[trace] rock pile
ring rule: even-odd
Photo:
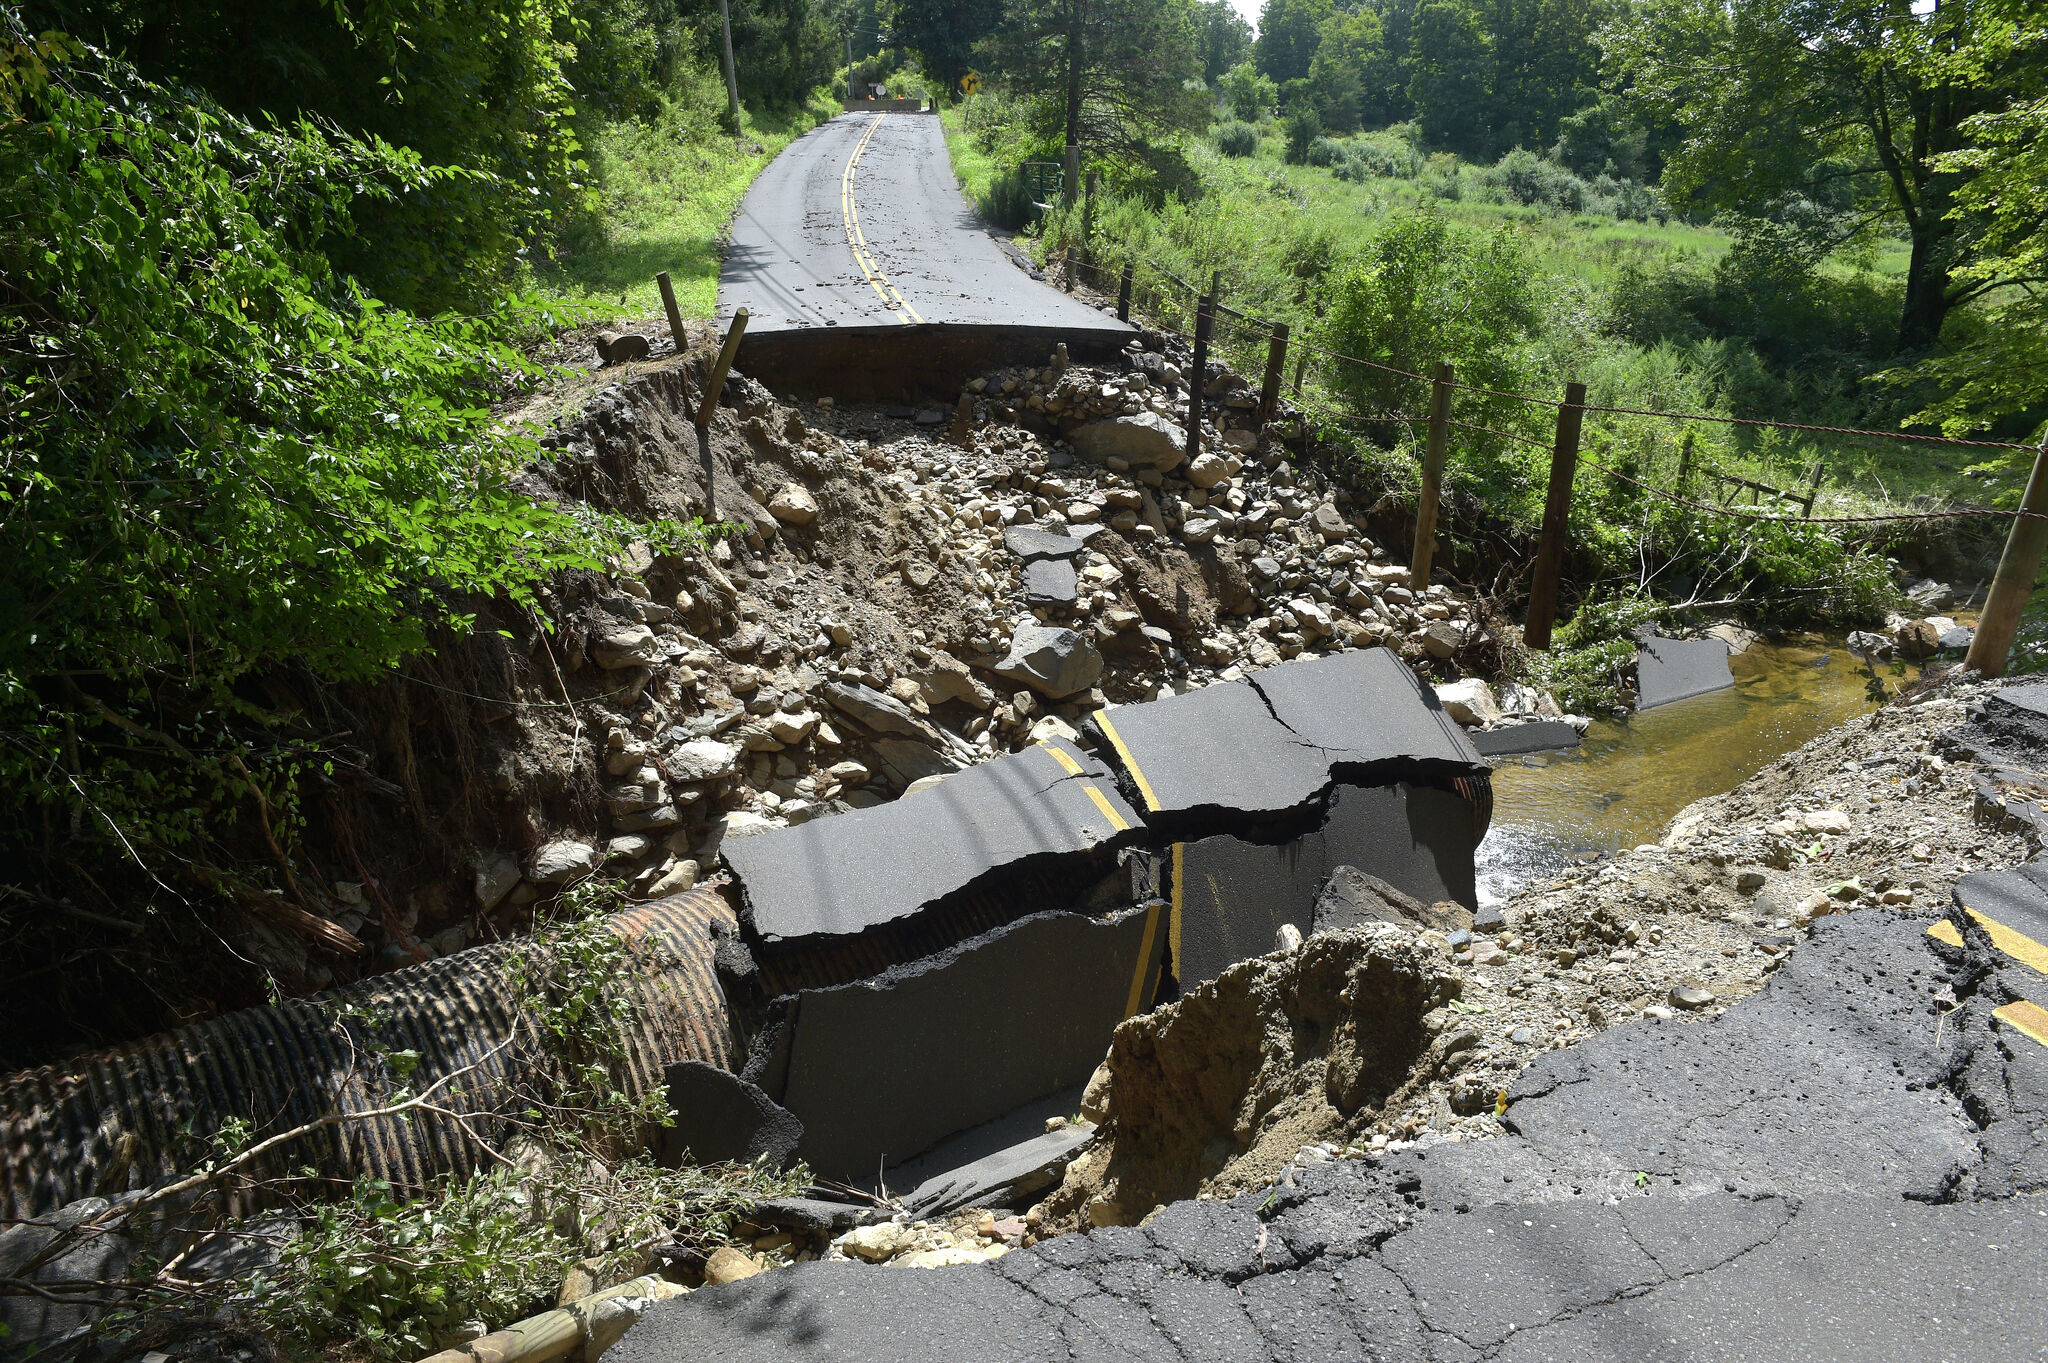
[[[535,641],[536,671],[574,707],[519,709],[500,793],[518,784],[524,763],[575,764],[592,782],[570,806],[524,815],[526,823],[571,830],[523,848],[482,849],[473,864],[475,899],[483,911],[518,910],[592,874],[622,880],[641,896],[680,890],[713,867],[722,839],[877,802],[1047,736],[1070,736],[1093,709],[1196,688],[1310,652],[1384,644],[1443,676],[1488,640],[1475,603],[1440,582],[1414,591],[1404,569],[1358,527],[1345,493],[1257,430],[1254,391],[1227,368],[1211,368],[1203,455],[1185,461],[1179,367],[1139,343],[1113,368],[1075,367],[1057,352],[1046,366],[1000,371],[972,381],[950,432],[945,412],[821,403],[802,414],[736,374],[714,425],[708,483],[685,412],[687,394],[675,372],[657,369],[603,389],[541,442],[553,459],[530,473],[533,493],[681,519],[713,510],[740,530],[697,551],[671,556],[642,550],[547,602],[559,636]]]

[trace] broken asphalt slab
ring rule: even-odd
[[[1421,774],[1445,780],[1484,775],[1488,769],[1465,735],[1401,660],[1387,649],[1351,650],[1269,668],[1243,680],[1220,683],[1165,699],[1096,712],[1089,722],[1123,769],[1126,793],[1145,809],[1152,828],[1172,837],[1200,831],[1204,819],[1295,813],[1321,797],[1336,780],[1368,785]]]
[[[1579,747],[1583,736],[1574,725],[1558,720],[1538,720],[1471,733],[1470,738],[1479,754],[1488,758],[1521,755]]]
[[[1727,644],[1719,639],[1678,640],[1651,635],[1641,639],[1637,659],[1639,711],[1689,698],[1734,687]]]
[[[2036,1357],[2048,1344],[2048,1298],[2037,1289],[2048,1242],[2048,1197],[2006,1197],[1995,1179],[1999,1131],[2038,1127],[2048,1111],[1995,1112],[2029,1058],[1999,1035],[1969,983],[1987,968],[1981,947],[1929,946],[1925,922],[1870,909],[1823,920],[1762,991],[1709,1021],[1630,1023],[1539,1061],[1511,1091],[1507,1136],[1435,1145],[1382,1159],[1296,1166],[1279,1186],[1221,1203],[1177,1203],[1144,1226],[1067,1236],[979,1265],[933,1273],[835,1263],[808,1264],[657,1306],[615,1352],[615,1363],[888,1358],[963,1340],[984,1341],[1012,1359],[1325,1359],[1704,1360]]]
[[[1290,923],[1305,935],[1317,929],[1315,904],[1330,873],[1341,866],[1357,867],[1427,905],[1452,900],[1470,910],[1475,902],[1473,854],[1484,831],[1472,804],[1451,792],[1399,782],[1390,786],[1336,788],[1321,826],[1280,845],[1264,845],[1225,833],[1176,845],[1171,866],[1175,918],[1171,934],[1175,977],[1183,989],[1213,978],[1239,961],[1273,950],[1280,925]]]
[[[920,1154],[950,1136],[986,1123],[1035,1100],[1084,1083],[1107,1051],[1111,1033],[1122,1019],[1151,1006],[1163,960],[1165,905],[1156,902],[1105,919],[1055,911],[1024,918],[928,958],[853,984],[805,991],[778,1001],[783,1017],[757,1040],[746,1075],[804,1123],[798,1155],[825,1177],[854,1182]]]
[[[723,854],[734,875],[743,922],[764,941],[826,935],[850,936],[921,912],[1000,871],[1018,871],[1028,863],[1108,850],[1126,840],[1140,818],[1118,793],[1107,766],[1072,745],[1056,740],[957,772],[916,798],[849,812],[728,843]]]

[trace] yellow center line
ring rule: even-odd
[[[1169,944],[1174,970],[1185,980],[1185,970],[1182,946],[1184,843],[1176,843],[1172,846],[1169,935]]]
[[[1125,766],[1131,773],[1148,808],[1156,812],[1162,807],[1148,780],[1126,744],[1104,711],[1096,711],[1094,718],[1105,735],[1109,739]]]
[[[2028,936],[1975,910],[1966,907],[1966,912],[1987,932],[1996,948],[2010,957],[2044,975],[2048,975],[2048,947]],[[1954,924],[1945,919],[1928,928],[1928,934],[1953,946],[1962,946],[1961,936]]]
[[[1131,826],[1094,783],[1087,783],[1082,786],[1084,791],[1117,831],[1127,831]],[[1084,769],[1075,759],[1063,750],[1049,742],[1041,742],[1038,746],[1047,753],[1072,776],[1084,775]]]
[[[1148,909],[1139,952],[1124,1015],[1126,1019],[1136,1015],[1143,1000],[1143,990],[1157,929],[1160,904],[1155,900]]]
[[[2028,1000],[2022,999],[1996,1008],[1992,1015],[2043,1046],[2048,1046],[2048,1011]]]
[[[842,175],[842,214],[848,243],[856,262],[886,308],[897,313],[897,320],[907,325],[920,323],[924,320],[876,263],[866,242],[860,223],[854,187],[855,173],[860,160],[887,114],[879,114],[873,120],[857,143]]]

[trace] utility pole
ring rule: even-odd
[[[1080,176],[1080,121],[1083,99],[1084,69],[1083,31],[1087,21],[1087,0],[1070,0],[1070,18],[1067,39],[1067,92],[1065,122],[1065,146],[1063,194],[1069,202],[1078,189]]]
[[[734,131],[740,127],[740,102],[737,84],[730,13],[730,0],[719,0],[722,29],[723,49],[723,69],[728,97],[727,117]]]

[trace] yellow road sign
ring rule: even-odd
[[[961,91],[966,95],[972,95],[978,91],[982,80],[976,72],[970,71],[961,78],[959,83]]]

